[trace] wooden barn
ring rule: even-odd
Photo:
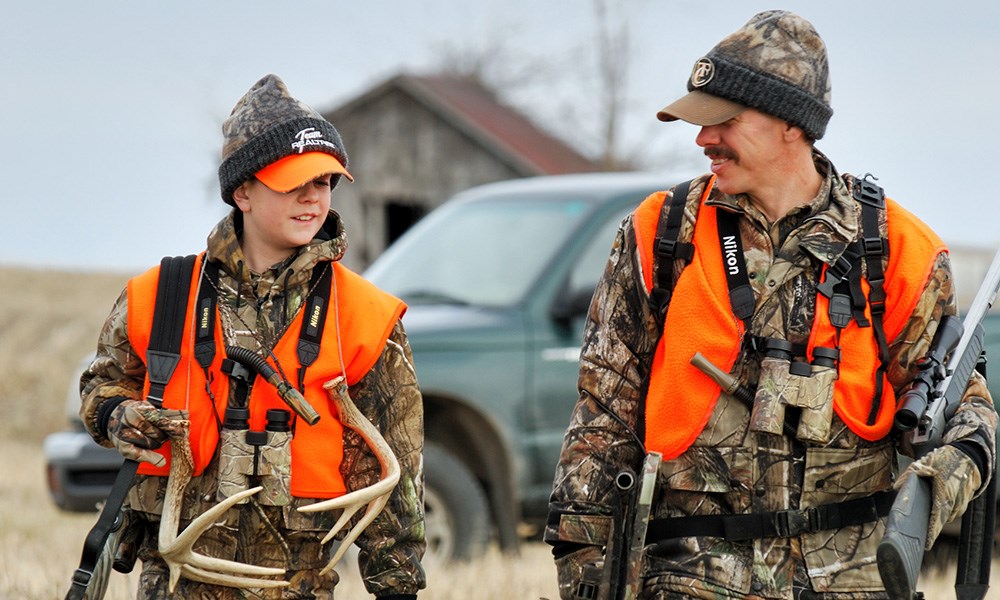
[[[360,271],[418,219],[457,192],[479,184],[514,178],[595,171],[596,165],[564,142],[540,129],[524,115],[499,101],[492,92],[472,80],[451,76],[416,76],[403,74],[390,79],[338,107],[323,114],[342,134],[349,156],[349,168],[356,182],[343,181],[334,193],[334,208],[341,214],[348,229],[350,248],[344,263]]]

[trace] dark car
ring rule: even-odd
[[[98,505],[106,499],[123,459],[116,449],[105,448],[96,444],[86,431],[79,417],[80,402],[79,377],[94,357],[89,355],[81,362],[68,383],[68,388],[64,406],[70,429],[48,435],[44,441],[44,453],[46,461],[46,475],[50,495],[57,506],[63,510],[84,512],[96,510]]]

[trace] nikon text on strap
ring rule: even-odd
[[[755,298],[750,282],[739,229],[739,217],[734,212],[717,208],[717,226],[730,300],[731,307],[735,316],[744,322],[747,335],[751,333],[750,321],[753,315],[755,307]]]
[[[150,391],[146,399],[157,408],[161,407],[164,390],[179,361],[185,314],[196,257],[192,255],[183,257],[165,257],[161,261],[154,314],[147,359],[147,368],[150,381]],[[139,466],[139,461],[125,459],[120,469],[97,521],[86,537],[79,566],[73,575],[71,587],[66,596],[66,600],[79,600],[85,597],[87,590],[110,534],[117,524],[125,498],[133,482]]]
[[[314,267],[311,278],[309,295],[306,304],[306,309],[297,348],[297,353],[300,365],[298,373],[298,387],[300,391],[304,390],[304,382],[306,370],[318,358],[321,340],[327,316],[330,300],[330,295],[333,270],[329,263],[323,263]]]

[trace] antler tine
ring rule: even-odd
[[[193,551],[193,544],[209,527],[231,507],[242,500],[260,491],[261,487],[252,488],[231,496],[194,519],[182,533],[178,535],[183,494],[193,474],[193,462],[189,438],[190,421],[185,418],[175,419],[165,418],[160,426],[171,438],[171,463],[158,538],[158,549],[169,568],[169,590],[173,593],[181,576],[196,581],[235,588],[275,588],[289,585],[287,581],[257,578],[269,576],[282,576],[285,571],[281,569],[256,566],[202,555]]]
[[[330,398],[338,407],[341,422],[358,433],[370,447],[378,460],[382,469],[382,476],[379,482],[365,488],[351,492],[342,496],[298,508],[303,512],[316,512],[344,508],[343,512],[337,522],[323,540],[324,544],[334,537],[350,520],[361,507],[367,505],[364,515],[345,537],[336,552],[320,574],[326,574],[339,562],[350,546],[371,523],[384,508],[400,477],[400,467],[397,459],[386,441],[370,421],[363,415],[350,398],[347,386],[342,376],[327,382],[324,386]]]

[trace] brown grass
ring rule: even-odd
[[[0,506],[0,599],[47,600],[63,598],[79,559],[84,537],[94,522],[96,514],[73,514],[58,511],[50,501],[45,484],[41,442],[46,434],[65,428],[64,401],[71,374],[81,357],[93,350],[99,329],[128,276],[124,274],[86,274],[28,270],[0,267],[0,365],[4,370],[0,382]],[[547,546],[530,542],[518,557],[504,556],[493,550],[481,561],[428,572],[429,586],[420,596],[424,600],[478,599],[491,600],[557,598],[555,573]],[[955,573],[953,567],[943,573],[923,577],[922,588],[929,599],[955,597],[950,587]],[[341,569],[343,579],[337,591],[338,598],[369,598],[355,573],[349,568]],[[106,599],[127,600],[134,597],[136,578],[115,573]],[[992,590],[1000,589],[1000,562],[993,568]]]

